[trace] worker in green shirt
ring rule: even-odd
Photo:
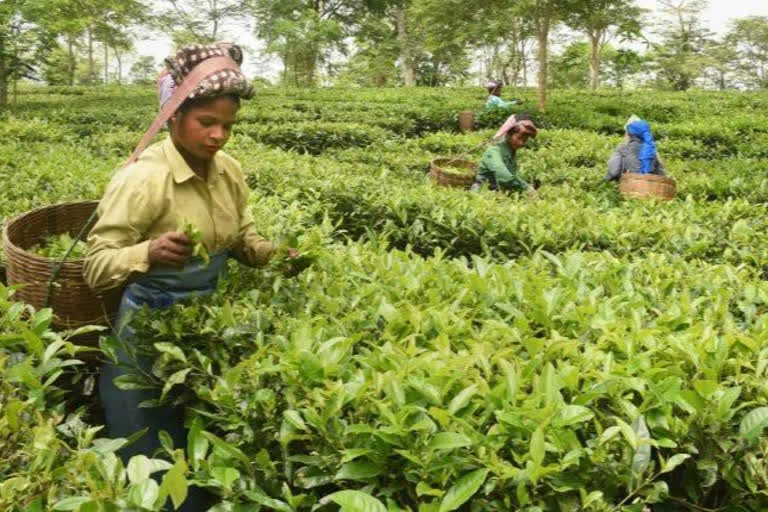
[[[484,108],[487,110],[494,108],[502,108],[506,109],[522,103],[520,100],[514,99],[506,101],[501,98],[501,93],[503,85],[500,81],[492,80],[485,85],[489,95]]]
[[[497,135],[501,140],[486,150],[478,167],[475,183],[471,187],[472,192],[482,189],[486,184],[490,190],[500,190],[508,192],[524,192],[530,195],[536,196],[535,190],[519,176],[516,155],[517,151],[525,146],[531,137],[536,137],[538,130],[535,124],[530,119],[517,120],[510,117],[512,121],[507,129],[507,122]]]

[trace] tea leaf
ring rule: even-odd
[[[164,502],[167,496],[170,496],[174,507],[177,509],[186,499],[188,491],[188,484],[185,475],[187,468],[186,463],[180,458],[173,466],[163,477],[159,492],[159,496],[158,500],[160,503]],[[153,482],[155,480],[148,480]]]
[[[327,499],[334,502],[340,506],[342,512],[387,512],[386,506],[374,497],[364,492],[351,490],[344,490],[328,495]]]
[[[566,405],[560,412],[559,416],[555,421],[556,425],[563,427],[591,420],[595,415],[586,407],[578,405]]]
[[[149,459],[143,455],[137,455],[130,459],[126,468],[129,481],[134,484],[138,484],[148,479],[152,471],[152,466]]]
[[[762,431],[768,424],[768,407],[761,407],[754,409],[744,416],[739,427],[739,434],[741,438],[748,441],[752,441],[761,435]]]
[[[672,471],[691,457],[691,454],[675,454],[666,461],[663,465],[661,469],[661,473],[667,473]]]
[[[472,445],[472,441],[464,435],[451,432],[442,432],[434,435],[429,443],[428,448],[436,450],[450,450],[463,447],[470,446]]]
[[[649,467],[651,459],[650,433],[646,424],[644,416],[640,415],[634,420],[632,428],[637,440],[637,446],[632,461],[631,469],[633,474],[638,477],[644,473]]]
[[[450,512],[457,509],[471,498],[480,488],[484,482],[489,472],[487,469],[480,469],[464,475],[448,490],[440,504],[439,512]]]
[[[452,415],[454,415],[460,410],[468,404],[472,397],[476,394],[478,386],[474,384],[465,388],[454,397],[449,404],[448,408],[448,412]]]
[[[364,480],[372,478],[382,473],[382,467],[378,464],[368,461],[354,461],[343,465],[342,466],[335,476],[335,479],[340,480]]]
[[[155,349],[162,353],[165,353],[169,355],[174,359],[184,362],[188,362],[185,355],[181,348],[171,343],[165,342],[159,342],[154,344]]]
[[[545,445],[544,432],[542,427],[538,427],[533,433],[531,437],[529,452],[532,460],[536,466],[540,466],[545,458]]]
[[[91,499],[86,497],[70,497],[57,502],[54,506],[52,510],[61,511],[75,511],[79,509],[82,505],[87,503],[91,501]]]

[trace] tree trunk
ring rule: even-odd
[[[75,82],[76,62],[74,51],[74,38],[71,34],[67,36],[68,58],[68,65],[67,69],[68,77],[68,85],[73,86]]]
[[[540,13],[536,20],[536,25],[538,45],[538,107],[543,113],[546,109],[548,85],[548,40],[551,21],[547,13]]]
[[[528,87],[528,76],[527,55],[527,51],[525,43],[525,39],[521,43],[520,55],[520,59],[522,74],[522,83],[523,87]]]
[[[403,82],[406,87],[411,87],[416,85],[415,73],[412,53],[408,39],[407,28],[406,8],[401,8],[396,10],[397,28],[397,37],[400,44],[400,57],[402,69]]]
[[[103,44],[104,56],[104,84],[106,85],[108,82],[108,46],[105,44]]]
[[[87,85],[93,85],[94,72],[93,39],[92,33],[90,27],[87,31],[88,51],[88,66],[87,81]]]
[[[306,82],[305,86],[310,87],[315,85],[316,66],[317,60],[316,55],[314,47],[310,46],[306,52],[304,65],[305,69]]]
[[[0,36],[0,107],[7,105],[7,88],[8,78],[6,69],[5,52],[5,45],[4,39]]]
[[[598,33],[593,34],[588,34],[590,43],[590,58],[589,62],[590,80],[590,88],[592,91],[596,91],[599,85],[599,79],[601,63],[600,49],[602,36]]]
[[[387,85],[387,75],[380,71],[373,72],[372,81],[375,87],[383,87]]]
[[[492,71],[491,78],[496,79],[498,75],[499,67],[499,60],[498,56],[499,50],[499,45],[494,43],[493,47],[491,59],[491,67]],[[502,84],[507,85],[504,81],[502,77]]]
[[[118,84],[122,84],[122,53],[115,48],[113,48],[113,53],[117,62],[117,69],[116,80]]]
[[[433,75],[430,86],[435,87],[439,87],[441,78],[440,65],[440,61],[439,57],[434,53],[432,57]]]

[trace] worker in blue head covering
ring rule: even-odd
[[[623,173],[628,172],[647,174],[665,175],[663,167],[658,157],[655,141],[650,126],[648,122],[633,115],[625,125],[627,142],[618,146],[609,159],[607,172],[604,181],[618,180]]]

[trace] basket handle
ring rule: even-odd
[[[516,114],[512,114],[505,122],[502,126],[494,135],[494,136],[486,140],[474,147],[468,150],[464,153],[452,159],[445,164],[447,165],[454,162],[454,161],[462,159],[477,149],[493,141],[502,137],[517,123]]]
[[[63,265],[69,257],[75,246],[82,238],[86,231],[90,229],[91,225],[96,218],[98,209],[96,208],[91,214],[73,241],[64,255],[56,264],[47,283],[45,297],[44,295],[43,308],[48,307],[50,297],[53,285],[59,274]]]
[[[485,140],[479,144],[471,148],[465,152],[459,155],[446,162],[445,165],[449,165],[454,162],[458,160],[462,160],[471,153],[480,148],[488,144],[494,140],[494,136],[492,138]]]

